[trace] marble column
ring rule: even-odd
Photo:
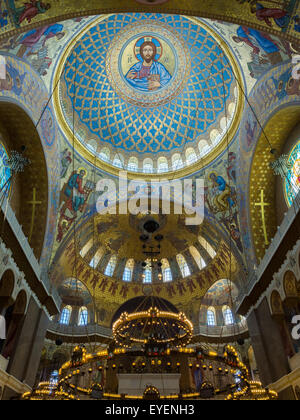
[[[43,309],[39,307],[35,300],[32,297],[28,305],[28,309],[14,345],[14,350],[10,359],[8,369],[8,373],[16,378],[20,381],[25,383],[31,387],[34,385],[35,380],[39,364],[41,354],[44,343],[45,336],[49,323],[48,318]],[[10,391],[8,390],[4,390],[4,398],[9,395]]]
[[[252,311],[248,317],[247,320],[249,331],[261,379],[265,387],[277,381],[290,372],[288,361],[280,332],[278,326],[272,317],[266,297],[261,303],[258,308]]]

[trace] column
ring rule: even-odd
[[[279,329],[271,315],[267,299],[265,298],[257,309],[252,311],[247,320],[250,335],[261,379],[265,387],[277,381],[284,376],[291,372],[290,370],[285,350]]]
[[[25,315],[23,323],[18,336],[15,342],[14,350],[9,363],[8,369],[8,373],[23,382],[32,387],[34,384],[36,375],[39,365],[40,358],[44,342],[45,336],[49,323],[48,318],[43,309],[39,307],[35,300],[31,298],[26,315]]]

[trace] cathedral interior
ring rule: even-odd
[[[0,400],[103,400],[107,401],[158,400],[300,400],[300,1],[294,0],[115,0],[0,0]]]

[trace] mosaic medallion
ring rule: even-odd
[[[86,150],[102,159],[101,151],[105,148],[109,150],[111,162],[114,156],[121,155],[126,163],[130,157],[136,157],[140,162],[147,158],[165,157],[170,160],[174,153],[184,153],[187,148],[194,147],[197,155],[199,148],[199,142],[205,139],[213,152],[215,139],[220,133],[221,121],[224,117],[225,105],[230,111],[230,119],[232,123],[239,117],[234,113],[238,105],[237,93],[237,85],[232,65],[237,68],[233,58],[223,45],[218,35],[199,20],[176,15],[148,14],[133,13],[104,16],[97,19],[86,28],[68,45],[67,52],[59,67],[61,73],[58,97],[54,104],[59,113],[65,132],[72,137],[73,125],[75,125],[76,138]],[[222,140],[222,136],[218,136],[218,142]]]
[[[190,74],[191,66],[191,62],[189,50],[185,45],[172,30],[172,28],[167,26],[162,23],[157,24],[151,20],[147,20],[142,25],[138,22],[133,25],[130,25],[115,38],[107,52],[106,67],[108,78],[116,93],[126,101],[134,105],[145,107],[155,107],[167,103],[177,96],[184,86]]]

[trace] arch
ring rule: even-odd
[[[115,274],[114,273],[117,263],[117,256],[115,255],[113,255],[110,259],[105,270],[104,274],[107,276],[111,277]]]
[[[173,171],[175,171],[184,167],[184,164],[181,155],[178,153],[177,153],[172,156],[172,167]]]
[[[273,316],[277,316],[281,317],[284,316],[284,311],[281,297],[278,291],[276,291],[276,290],[272,292],[270,300],[271,306],[271,311]]]
[[[110,161],[110,152],[109,148],[105,147],[104,147],[99,154],[99,156],[103,161],[108,162]]]
[[[78,326],[87,326],[88,324],[88,309],[84,306],[79,309],[78,318]]]
[[[234,325],[235,321],[234,320],[233,313],[229,306],[223,306],[222,310],[224,321],[225,326],[227,326]]]
[[[40,258],[43,248],[47,225],[48,199],[48,178],[47,165],[40,135],[28,114],[18,105],[0,100],[0,135],[4,141],[4,145],[9,153],[14,150],[21,152],[22,147],[26,147],[23,155],[31,161],[26,167],[26,176],[16,176],[14,180],[10,198],[10,204],[25,235],[27,237],[37,259]],[[35,193],[36,201],[42,202],[42,205],[38,205],[39,214],[32,225],[32,206],[30,203],[33,199],[34,189]]]
[[[189,250],[197,265],[200,270],[201,270],[206,267],[206,264],[204,260],[197,249],[193,246],[190,246]]]
[[[150,260],[146,260],[147,265],[144,270],[143,275],[143,282],[144,284],[148,284],[152,283],[153,279],[153,274],[151,262]]]
[[[121,169],[125,168],[124,167],[124,157],[118,153],[119,154],[116,154],[113,161],[113,165]]]
[[[165,157],[161,157],[158,159],[158,163],[157,167],[158,169],[158,173],[168,172],[169,171],[169,167],[167,158]]]
[[[96,252],[95,254],[91,260],[89,264],[93,269],[96,269],[99,264],[100,261],[103,256],[105,251],[104,247],[101,246]]]
[[[285,294],[287,298],[298,298],[297,285],[297,281],[295,275],[292,271],[288,270],[284,275],[283,283]]]
[[[137,172],[139,167],[139,162],[137,158],[135,157],[131,157],[128,162],[128,170],[130,171]]]
[[[213,327],[217,325],[216,311],[214,307],[209,307],[207,310],[207,325],[211,327]]]
[[[14,273],[11,269],[7,269],[3,274],[0,281],[0,315],[3,310],[3,309],[11,304],[12,304],[12,295],[14,290],[15,284],[15,277]]]
[[[215,250],[214,249],[209,243],[203,236],[199,236],[198,240],[199,240],[200,245],[206,250],[212,259],[217,255]]]
[[[132,280],[133,273],[134,267],[135,264],[133,259],[129,259],[126,263],[126,265],[123,274],[123,281],[127,282],[131,282]]]
[[[27,306],[27,295],[25,291],[21,290],[18,294],[14,304],[8,308],[5,315],[6,323],[7,336],[2,353],[4,358],[9,358],[13,353],[18,335],[19,329],[22,325]]]
[[[69,306],[65,306],[62,311],[61,314],[59,322],[62,325],[69,325],[71,318],[72,311],[72,307],[68,305]]]
[[[191,272],[189,267],[186,261],[186,260],[182,254],[180,254],[176,256],[177,262],[181,272],[183,278],[187,277],[191,275]]]
[[[143,172],[147,174],[147,173],[150,174],[154,172],[154,169],[153,160],[149,158],[148,158],[143,161]]]
[[[209,153],[211,148],[207,140],[205,139],[203,139],[199,141],[198,145],[199,153],[201,157],[204,156]]]
[[[251,11],[251,3],[246,3],[242,6],[234,0],[227,0],[225,5],[219,0],[209,3],[209,5],[200,3],[198,0],[190,0],[189,3],[158,1],[152,5],[151,12],[155,12],[171,14],[180,14],[205,18],[221,20],[227,22],[250,27],[267,33],[274,34],[287,40],[297,42],[300,38],[299,34],[292,24],[285,32],[279,25],[268,24],[265,20],[257,18]],[[149,1],[141,0],[137,2],[115,3],[107,7],[107,3],[103,0],[92,1],[80,5],[77,0],[70,0],[68,10],[68,19],[72,18],[100,15],[108,13],[143,12],[149,12]],[[25,20],[21,24],[11,24],[4,28],[0,36],[0,40],[6,39],[20,33],[28,31],[39,26],[44,26],[56,22],[63,21],[66,17],[66,10],[55,3],[51,3],[50,10],[43,13],[39,13],[29,21]],[[295,14],[298,14],[296,9]]]
[[[94,239],[95,238],[91,238],[82,248],[79,253],[80,253],[81,257],[84,258],[91,249],[93,245]]]
[[[163,281],[164,283],[171,282],[173,279],[173,277],[169,262],[167,259],[162,259],[161,261],[162,267]]]
[[[14,304],[13,314],[16,315],[21,316],[25,314],[27,305],[27,295],[25,291],[26,290],[21,290],[18,294],[16,300]]]
[[[300,100],[291,102],[293,97],[286,86],[284,91],[280,92],[281,100],[289,101],[284,105],[278,106],[278,101],[268,105],[268,115],[273,115],[266,120],[260,119],[260,123],[264,128],[264,134],[259,135],[258,128],[252,132],[253,138],[258,137],[256,145],[248,136],[250,145],[248,153],[244,153],[240,162],[240,167],[249,168],[250,174],[250,183],[249,194],[246,200],[245,207],[249,206],[249,218],[251,228],[242,223],[241,227],[244,233],[251,231],[252,239],[247,248],[252,260],[253,264],[263,258],[271,240],[276,235],[277,227],[281,224],[283,216],[278,214],[276,202],[277,182],[277,176],[271,166],[275,159],[281,155],[283,149],[288,135],[299,122],[300,116]],[[262,190],[264,194],[264,202],[269,204],[264,208],[264,212],[266,223],[266,235],[262,226],[261,218],[257,217],[257,205],[261,200],[261,194]],[[288,85],[288,83],[285,79],[289,79],[288,70],[282,68],[281,74],[272,76],[277,91],[278,80],[283,78]],[[272,144],[272,146],[277,152],[276,156],[270,153],[270,148],[266,143],[266,136]],[[247,128],[252,130],[255,123],[251,120],[245,122]],[[258,92],[257,93],[255,102],[260,103],[260,107],[264,106]],[[241,131],[241,135],[245,135],[243,142],[248,135]],[[257,174],[264,172],[263,178]],[[244,186],[242,184],[240,189],[243,190]],[[253,159],[248,157],[253,155]],[[253,197],[252,201],[248,197]],[[245,145],[241,146],[245,149]]]
[[[188,148],[186,151],[185,155],[186,157],[186,163],[187,165],[191,165],[197,161],[197,156],[195,150],[192,148]]]

